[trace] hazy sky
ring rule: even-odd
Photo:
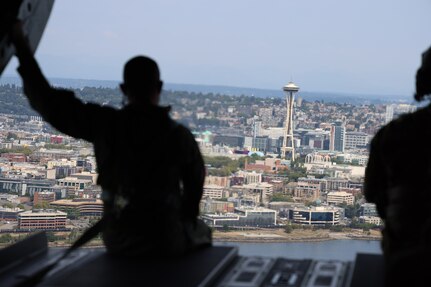
[[[132,56],[139,54],[149,55],[158,61],[165,82],[176,83],[225,85],[260,88],[278,89],[292,79],[304,90],[376,94],[393,94],[411,96],[414,90],[414,74],[420,63],[420,55],[431,43],[431,2],[427,0],[363,0],[359,1],[339,0],[314,1],[308,0],[273,0],[269,1],[241,0],[162,0],[144,1],[140,0],[114,1],[62,0],[55,3],[47,28],[37,53],[37,57],[45,73],[50,77],[111,80],[120,80],[124,62]],[[4,74],[14,74],[14,62]]]

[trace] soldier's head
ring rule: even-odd
[[[422,55],[422,62],[421,67],[417,70],[416,79],[416,90],[415,99],[418,101],[424,100],[422,99],[427,98],[429,99],[431,94],[431,46],[429,49],[425,51]]]
[[[156,62],[150,58],[143,56],[136,56],[127,62],[124,67],[123,78],[123,82],[120,86],[121,90],[127,98],[130,104],[152,104],[157,105],[160,99],[160,95],[163,83],[160,79],[160,74],[158,66]]]

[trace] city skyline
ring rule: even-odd
[[[429,46],[426,30],[430,23],[426,14],[431,3],[419,1],[413,5],[399,1],[348,3],[332,0],[324,3],[304,3],[276,1],[269,5],[254,1],[242,1],[214,3],[207,1],[165,1],[161,3],[131,2],[126,6],[114,1],[103,2],[103,9],[96,5],[91,6],[82,1],[66,2],[56,2],[37,55],[43,69],[49,77],[110,80],[120,81],[123,62],[135,54],[148,54],[159,62],[165,82],[210,85],[221,85],[270,89],[278,89],[290,80],[297,82],[306,91],[373,94],[387,94],[411,96],[414,91],[414,78],[416,70],[420,63],[420,54]],[[5,75],[13,75],[16,61],[6,69]],[[102,20],[96,22],[95,17]]]

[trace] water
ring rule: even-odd
[[[323,259],[336,260],[351,261],[355,259],[357,253],[363,253],[382,254],[380,245],[380,241],[356,240],[329,240],[331,241],[294,243],[248,243],[226,242],[218,242],[214,245],[225,246],[238,246],[240,255],[249,256],[283,257],[287,258],[300,259],[312,258],[313,259]]]

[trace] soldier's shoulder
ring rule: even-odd
[[[413,134],[418,135],[420,131],[425,129],[427,126],[431,127],[431,106],[426,106],[428,107],[421,108],[414,112],[405,114],[394,120],[389,123],[380,129],[376,135],[377,138],[382,137],[404,137]]]

